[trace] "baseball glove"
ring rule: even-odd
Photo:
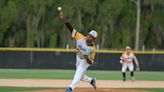
[[[140,71],[140,67],[138,67],[140,66],[136,67],[135,71],[136,69],[136,71]]]

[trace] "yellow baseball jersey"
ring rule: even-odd
[[[90,54],[92,61],[94,61],[96,53],[96,50],[95,45],[91,46],[89,46],[86,42],[86,36],[85,36],[78,32],[74,29],[72,32],[72,36],[76,41],[76,49],[79,49],[81,51],[79,52],[89,53],[90,53]],[[77,52],[77,55],[80,56],[80,54],[81,53]],[[84,59],[84,57],[81,57],[81,59]]]
[[[130,63],[134,61],[132,60],[136,58],[135,54],[131,51],[129,55],[126,53],[126,51],[121,55],[120,59],[126,63]]]

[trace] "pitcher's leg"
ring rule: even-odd
[[[85,74],[81,80],[87,82],[91,82],[92,80],[92,78],[86,75]]]
[[[70,85],[70,86],[73,90],[77,85],[79,82],[83,77],[86,71],[89,66],[89,64],[86,64],[88,63],[84,60],[82,61],[81,61],[77,68],[76,72],[74,76],[74,78],[71,84]]]
[[[87,69],[84,69],[80,67],[78,67],[74,76],[74,78],[71,84],[70,85],[70,86],[73,90],[77,85],[81,79],[84,74],[86,70]]]
[[[82,60],[77,56],[76,57],[76,70],[80,64],[80,62],[84,61]]]

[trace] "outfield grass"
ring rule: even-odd
[[[74,74],[75,70],[45,70],[29,69],[0,69],[0,78],[3,79],[72,79]],[[88,73],[87,74],[93,77],[95,77],[99,80],[120,80],[122,79],[121,72],[119,71],[100,71],[90,70],[86,72]],[[144,72],[137,72],[136,71],[135,76],[137,80],[141,80],[158,81],[164,81],[164,72],[146,72],[142,71]],[[127,76],[130,77],[130,74],[128,73],[127,72]]]

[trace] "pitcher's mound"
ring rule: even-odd
[[[126,89],[128,90],[124,89],[96,89],[98,90],[90,89],[86,89],[82,88],[84,89],[76,89],[72,92],[149,92],[151,91],[138,90],[134,90]],[[65,92],[65,90],[39,90],[37,91],[29,91],[32,92]]]

